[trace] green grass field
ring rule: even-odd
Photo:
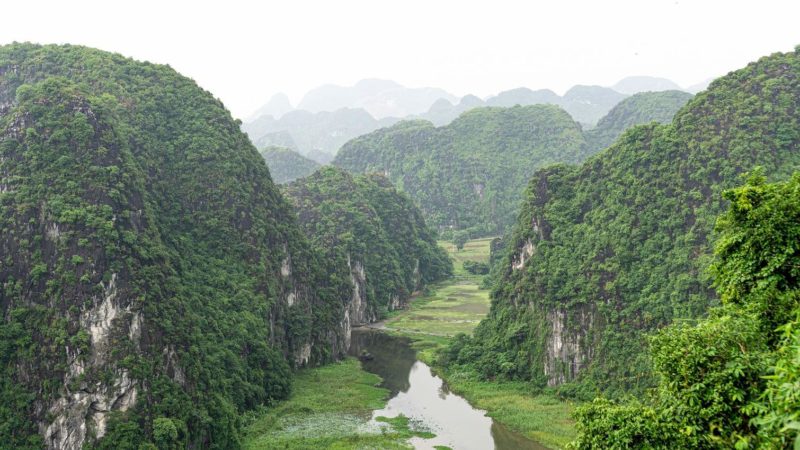
[[[425,334],[450,337],[460,333],[470,333],[480,321],[489,312],[489,292],[479,288],[483,276],[471,275],[463,269],[463,261],[470,260],[488,263],[490,238],[469,241],[462,250],[456,250],[452,243],[440,240],[439,245],[447,250],[454,261],[454,278],[430,287],[427,294],[414,299],[409,308],[394,315],[386,323],[387,329],[406,334]]]
[[[467,260],[488,262],[491,238],[468,241],[463,250],[457,250],[451,242],[440,241],[439,245],[447,250],[454,262],[454,278],[431,287],[426,295],[414,299],[408,309],[399,312],[387,321],[386,326],[390,332],[411,337],[418,352],[418,357],[436,370],[447,382],[452,391],[464,397],[475,407],[486,410],[489,416],[513,430],[549,447],[562,448],[575,438],[574,422],[571,418],[573,404],[563,401],[550,394],[533,393],[539,391],[527,383],[517,382],[480,381],[474,373],[448,371],[436,365],[435,357],[438,349],[448,344],[449,338],[458,333],[471,333],[480,320],[488,313],[490,303],[488,291],[480,289],[482,277],[470,274],[464,270],[463,263]]]
[[[479,288],[483,277],[469,274],[462,268],[465,260],[488,262],[490,238],[470,241],[458,252],[450,242],[440,242],[454,260],[454,277],[430,288],[428,293],[413,300],[409,309],[396,312],[386,322],[387,332],[411,337],[419,359],[429,364],[448,384],[450,390],[464,397],[475,407],[486,410],[487,414],[510,429],[551,448],[562,448],[575,437],[574,423],[570,418],[573,405],[548,394],[534,394],[537,390],[528,384],[520,382],[481,381],[473,373],[448,371],[436,365],[435,357],[438,349],[448,344],[451,337],[458,333],[470,333],[489,310],[489,292]],[[381,378],[362,370],[358,360],[349,359],[339,363],[298,372],[293,383],[293,393],[290,399],[268,409],[246,417],[247,430],[244,448],[253,450],[270,449],[375,449],[391,449],[410,448],[406,441],[413,435],[426,436],[425,430],[417,429],[403,417],[382,422],[381,427],[369,422],[372,411],[384,407],[388,391],[377,386]]]
[[[497,381],[481,381],[473,374],[440,371],[436,372],[446,380],[451,391],[465,397],[474,407],[488,411],[487,415],[511,429],[535,441],[552,448],[563,448],[576,437],[574,425],[571,415],[574,405],[564,401],[551,394],[542,393],[534,395],[535,389],[529,384],[525,382]]]

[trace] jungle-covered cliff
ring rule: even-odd
[[[477,108],[464,113],[449,125],[437,128],[425,121],[406,121],[357,138],[345,144],[333,163],[354,173],[382,172],[419,205],[429,223],[446,233],[449,229],[464,230],[475,236],[503,233],[511,227],[523,197],[523,188],[537,169],[557,163],[577,164],[608,146],[629,127],[654,121],[670,121],[675,112],[691,98],[690,94],[675,91],[641,93],[624,100],[609,112],[594,129],[584,131],[565,111],[554,105],[517,106],[508,108]]]
[[[147,443],[161,447],[236,448],[239,444],[240,413],[261,404],[268,404],[289,394],[291,368],[333,360],[345,352],[349,336],[342,322],[352,291],[349,281],[330,278],[296,222],[296,214],[272,181],[264,161],[223,105],[213,96],[167,66],[138,62],[118,55],[82,47],[14,44],[0,48],[0,346],[0,443],[15,448],[136,448]]]
[[[741,174],[761,165],[770,180],[784,180],[800,165],[800,116],[796,113],[800,94],[800,52],[771,55],[718,79],[680,110],[670,124],[637,126],[623,134],[612,146],[578,166],[558,165],[539,170],[529,184],[523,205],[509,242],[504,265],[494,287],[491,313],[476,331],[474,339],[461,340],[449,354],[454,363],[468,365],[484,376],[531,380],[543,385],[560,386],[563,393],[588,398],[601,390],[612,396],[654,385],[649,356],[645,351],[645,334],[671,323],[696,320],[719,301],[705,269],[710,261],[715,220],[729,205],[722,192],[741,183]]]
[[[386,312],[404,306],[412,294],[431,282],[438,281],[452,274],[452,264],[444,250],[438,247],[419,210],[408,197],[396,190],[387,179],[377,174],[353,176],[339,168],[324,167],[313,174],[288,185],[285,192],[298,211],[299,222],[320,255],[331,277],[350,279],[353,289],[348,316],[352,324],[369,323],[383,317]]]

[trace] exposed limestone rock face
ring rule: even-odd
[[[272,308],[270,324],[274,327],[275,317],[285,317],[292,314],[313,314],[313,287],[301,281],[298,277],[298,273],[293,266],[293,258],[288,249],[288,245],[283,244],[283,248],[286,253],[282,260],[280,268],[281,284],[280,301]],[[344,313],[348,315],[348,319],[340,321],[326,330],[316,338],[309,336],[302,340],[295,338],[295,344],[287,356],[296,367],[317,364],[321,361],[314,360],[314,350],[325,348],[335,359],[344,356],[349,348],[351,325],[349,317],[352,312],[349,307],[344,307]],[[365,288],[365,278],[362,277],[361,287],[362,293]],[[341,292],[343,302],[346,298],[345,292]],[[274,343],[274,334],[271,339]],[[363,267],[361,271],[363,276]]]
[[[311,344],[306,342],[301,348],[297,355],[295,357],[295,364],[298,366],[305,366],[310,362],[311,358]]]
[[[126,370],[115,372],[115,381],[111,385],[98,382],[93,386],[87,386],[78,391],[59,398],[51,406],[47,412],[56,418],[47,426],[40,425],[48,449],[55,449],[78,450],[82,448],[87,437],[87,433],[90,429],[96,438],[102,438],[105,434],[108,415],[111,411],[126,411],[136,404],[138,390],[134,381],[130,379]]]
[[[582,309],[573,317],[574,323],[567,323],[567,316],[565,310],[551,310],[546,313],[546,321],[551,327],[545,342],[545,352],[544,373],[547,378],[547,386],[556,386],[575,378],[580,370],[584,368],[592,358],[592,342],[589,342],[588,335],[595,325],[593,321],[594,317],[593,312]]]
[[[402,298],[398,295],[392,295],[390,298],[389,306],[389,310],[395,310],[404,308],[406,306],[407,298]]]
[[[579,371],[588,365],[593,355],[593,344],[590,340],[591,333],[599,327],[595,320],[596,314],[593,306],[581,307],[570,310],[560,308],[546,309],[532,303],[528,299],[514,295],[511,299],[515,308],[520,311],[531,308],[535,309],[545,325],[539,332],[544,344],[542,352],[543,370],[548,386],[556,386],[572,380],[578,375]],[[524,240],[511,257],[511,272],[520,272],[515,276],[521,276],[526,265],[536,256],[537,244],[548,238],[550,225],[534,214],[530,220],[530,237]]]
[[[126,269],[112,273],[102,244],[81,238],[92,231],[81,224],[55,216],[48,204],[51,198],[42,197],[29,209],[8,196],[4,212],[27,211],[27,215],[3,217],[8,225],[0,235],[0,254],[14,255],[0,265],[0,284],[16,279],[24,280],[37,270],[40,278],[20,290],[18,296],[0,298],[3,307],[38,308],[50,317],[48,324],[61,323],[70,338],[44,347],[47,353],[38,355],[34,370],[19,363],[18,380],[24,386],[38,386],[43,377],[60,386],[47,400],[36,400],[33,412],[36,416],[35,423],[46,447],[52,449],[82,449],[89,437],[100,438],[105,435],[109,414],[113,411],[126,411],[136,405],[141,382],[133,378],[128,370],[119,366],[119,356],[112,354],[122,342],[130,343],[132,351],[140,351],[143,330],[147,325],[131,285],[131,272]],[[25,179],[19,177],[21,168],[26,166],[22,150],[30,139],[22,130],[30,130],[37,126],[37,118],[29,112],[18,112],[0,139],[11,144],[0,161],[0,193],[9,194]],[[82,201],[101,205],[111,211],[111,223],[118,229],[129,229],[130,222],[118,219],[126,206],[142,209],[140,192],[131,186],[130,205],[117,205],[102,193],[85,192]],[[85,99],[75,98],[68,103],[64,115],[67,121],[79,116],[88,122],[89,130],[96,136],[111,132],[110,127],[99,118]],[[104,159],[96,159],[98,165],[117,165],[123,157],[119,148],[104,149]],[[60,296],[43,295],[47,290],[46,279],[59,283]],[[76,283],[59,273],[65,267],[74,267],[74,279],[81,278],[83,282]],[[92,153],[93,148],[74,148],[75,153]],[[31,253],[39,255],[39,263],[30,258]],[[139,215],[140,224],[146,224],[147,219]],[[43,334],[49,330],[35,330]]]
[[[375,311],[370,308],[367,300],[366,289],[366,274],[363,264],[359,261],[352,262],[349,253],[347,257],[348,268],[350,273],[350,281],[353,289],[351,300],[345,312],[348,316],[349,325],[361,325],[371,323],[375,321],[377,315]]]
[[[414,292],[418,292],[420,290],[424,287],[422,281],[422,275],[420,271],[420,262],[419,258],[415,258],[414,268],[412,274],[412,279],[414,287]]]
[[[512,269],[517,270],[522,269],[525,265],[526,260],[530,258],[535,252],[535,247],[532,241],[528,239],[525,244],[516,256],[512,259]]]
[[[116,362],[112,356],[113,346],[112,341],[115,336],[127,336],[135,346],[139,348],[143,321],[140,311],[132,312],[129,300],[119,295],[118,274],[114,273],[109,281],[103,284],[102,295],[93,297],[90,306],[80,314],[80,323],[83,329],[88,331],[90,343],[90,353],[84,356],[81,350],[65,346],[68,368],[63,378],[63,394],[51,402],[46,411],[53,420],[40,422],[39,427],[49,449],[81,449],[90,431],[95,438],[104,437],[109,413],[113,411],[125,411],[135,405],[139,389],[137,380],[132,379],[127,369],[115,368]],[[111,384],[99,380],[88,382],[84,380],[87,371],[111,370],[113,375]]]
[[[352,342],[352,328],[350,316],[350,309],[345,307],[344,313],[339,325],[340,328],[344,337],[344,349],[349,350]]]
[[[291,274],[291,262],[289,258],[285,258],[282,264],[281,271],[281,275],[284,277],[289,277]]]
[[[186,379],[183,371],[181,367],[178,363],[177,353],[172,345],[167,345],[162,352],[162,359],[166,375],[181,386],[186,386]]]

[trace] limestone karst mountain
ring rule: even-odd
[[[348,277],[331,277],[331,265],[322,263],[297,221],[297,214],[273,182],[264,161],[222,103],[168,66],[150,64],[83,47],[14,44],[0,47],[0,317],[0,446],[12,448],[144,448],[156,441],[171,448],[234,448],[240,445],[241,414],[260,405],[268,405],[289,395],[292,368],[332,361],[346,354],[350,336],[349,306],[361,286]],[[398,219],[386,210],[380,220],[406,220],[420,215],[409,202]],[[409,286],[381,286],[382,292],[406,295]],[[422,259],[414,276],[421,283],[428,278]],[[398,238],[392,245],[415,246]],[[428,233],[418,221],[416,231]]]
[[[554,163],[579,163],[587,157],[604,149],[629,127],[653,121],[667,122],[692,95],[681,92],[640,93],[622,101],[603,118],[595,129],[584,131],[565,111],[554,105],[532,105],[523,107],[470,109],[448,125],[436,128],[426,121],[406,121],[355,139],[345,144],[333,163],[355,173],[383,172],[420,205],[429,223],[443,230],[467,230],[477,236],[505,231],[517,213],[522,194],[520,183],[525,184],[536,169]]]
[[[644,124],[654,121],[662,123],[669,123],[677,111],[682,107],[692,98],[691,94],[681,91],[662,91],[660,92],[644,92],[633,95],[623,100],[613,107],[598,123],[596,127],[585,132],[586,141],[592,153],[599,151],[609,146],[626,130],[636,125]]]
[[[325,111],[314,113],[300,109],[289,112],[278,119],[268,116],[263,116],[252,122],[243,125],[242,129],[247,133],[256,147],[262,149],[268,146],[281,146],[290,148],[311,159],[324,164],[331,160],[341,146],[349,140],[377,129],[395,123],[397,119],[388,118],[381,120],[376,120],[362,108],[343,108],[331,112]]]
[[[435,88],[408,88],[390,80],[364,79],[351,86],[326,85],[309,91],[298,104],[298,109],[303,109],[311,112],[334,111],[344,108],[362,108],[375,118],[380,119],[388,117],[403,117],[422,113],[428,110],[435,101],[442,98],[452,102],[457,101],[456,97],[441,89]]]
[[[293,110],[294,109],[290,102],[289,98],[283,93],[279,93],[273,95],[268,102],[251,115],[247,122],[253,121],[263,116],[270,116],[276,119],[280,119],[285,114]]]
[[[538,167],[558,162],[580,162],[584,157],[584,139],[580,128],[565,111],[554,105],[533,105],[508,108],[480,108],[469,110],[447,126],[437,128],[427,121],[404,121],[392,127],[381,129],[348,142],[337,155],[332,163],[354,173],[383,173],[420,206],[428,222],[442,230],[455,229],[470,230],[477,235],[500,232],[512,221],[522,193],[519,189]]]
[[[471,356],[464,362],[483,371],[484,376],[532,380],[542,385],[558,386],[569,382],[564,391],[586,398],[602,387],[610,396],[643,389],[653,384],[645,344],[645,333],[673,322],[700,318],[717,300],[704,271],[709,261],[716,217],[728,207],[722,192],[741,183],[740,174],[761,165],[771,179],[784,179],[800,166],[800,120],[795,112],[800,92],[800,52],[769,56],[716,80],[680,110],[669,124],[647,124],[628,130],[607,149],[578,166],[558,165],[539,170],[530,182],[493,294],[493,308],[462,354]]]
[[[308,176],[289,184],[285,189],[288,198],[297,209],[300,225],[322,256],[323,263],[332,277],[352,279],[359,289],[354,289],[348,312],[350,322],[358,324],[373,322],[388,312],[406,306],[410,296],[432,282],[440,280],[452,274],[452,264],[443,249],[439,248],[419,211],[410,199],[396,190],[386,178],[376,174],[353,176],[338,168],[327,166]]]

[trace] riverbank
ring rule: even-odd
[[[536,390],[527,383],[480,381],[474,374],[447,370],[436,364],[436,351],[449,343],[453,336],[459,333],[470,333],[489,310],[489,292],[479,288],[483,277],[470,274],[464,270],[463,261],[488,261],[490,239],[468,241],[463,251],[456,251],[450,243],[439,243],[449,251],[455,263],[455,276],[447,281],[430,287],[425,294],[415,299],[407,309],[393,313],[375,332],[411,338],[416,355],[406,344],[390,351],[393,356],[410,351],[412,356],[395,357],[397,366],[386,371],[385,377],[399,376],[394,384],[408,382],[408,371],[414,359],[422,361],[446,382],[448,390],[463,397],[474,407],[485,411],[494,421],[513,432],[553,449],[562,448],[575,437],[574,425],[570,417],[572,405],[546,393],[533,394]],[[334,449],[375,448],[390,449],[411,448],[410,437],[432,437],[425,424],[409,422],[406,418],[379,419],[379,427],[371,417],[374,411],[385,409],[391,396],[389,389],[379,386],[381,377],[367,371],[364,367],[379,362],[376,354],[376,360],[363,363],[351,358],[336,364],[298,371],[293,382],[293,393],[288,400],[245,417],[246,436],[242,447],[253,450],[330,448]],[[497,440],[503,429],[492,428],[492,433]],[[520,448],[506,443],[505,448]]]
[[[571,418],[573,405],[547,393],[541,393],[528,383],[517,382],[482,381],[473,373],[448,371],[437,364],[435,358],[437,350],[447,345],[452,337],[459,333],[471,333],[480,320],[488,313],[490,303],[488,290],[480,289],[482,277],[468,273],[462,265],[466,260],[488,262],[491,238],[468,241],[463,250],[456,250],[450,242],[440,242],[454,260],[454,278],[430,288],[428,293],[414,300],[408,309],[398,312],[384,323],[384,331],[413,339],[418,358],[433,368],[447,383],[450,390],[466,398],[474,407],[486,410],[488,416],[512,430],[551,448],[562,448],[575,438],[574,422]]]
[[[407,442],[412,436],[428,437],[432,435],[403,417],[389,419],[377,418],[378,425],[370,420],[373,411],[385,407],[389,396],[389,390],[377,386],[381,381],[380,377],[363,370],[359,361],[352,357],[343,361],[321,367],[301,370],[296,375],[293,382],[293,390],[289,399],[269,408],[251,413],[244,417],[246,431],[243,448],[250,450],[285,449],[348,449],[361,448],[406,449],[412,448]]]

